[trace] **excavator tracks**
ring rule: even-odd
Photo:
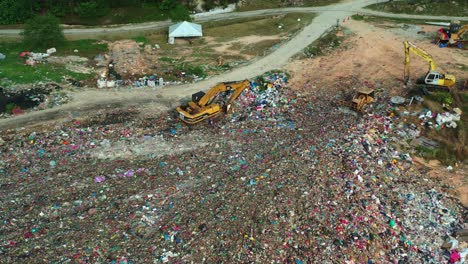
[[[424,94],[428,94],[432,92],[450,92],[451,90],[449,87],[445,86],[428,85],[426,84],[418,84],[418,88],[421,89]]]

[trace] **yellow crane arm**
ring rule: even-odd
[[[232,97],[230,98],[229,103],[232,103],[241,93],[245,88],[249,86],[249,81],[247,80],[243,80],[245,81],[237,82],[224,82],[217,85],[210,89],[198,102],[198,106],[203,107],[207,105],[220,93],[225,92],[229,90],[235,90],[235,91]]]
[[[456,32],[457,36],[457,40],[462,39],[463,34],[467,32],[468,30],[468,25],[464,25],[464,27],[463,25],[457,33]]]
[[[421,57],[429,63],[429,71],[434,71],[436,70],[436,66],[432,56],[422,49],[418,47],[412,43],[408,41],[404,41],[405,51],[405,65],[404,80],[406,84],[409,79],[410,67],[410,51],[417,55]]]
[[[212,88],[198,101],[198,105],[201,107],[205,106],[218,94],[222,92],[224,92],[228,89],[225,83],[220,83]]]

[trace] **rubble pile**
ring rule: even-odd
[[[68,56],[62,57],[56,56],[52,56],[48,58],[48,63],[59,65],[63,65],[69,70],[73,72],[88,74],[93,72],[92,68],[87,66],[89,59],[85,57],[75,56]]]
[[[388,99],[379,100],[361,117],[345,116],[329,103],[331,93],[319,89],[306,96],[287,88],[287,76],[277,73],[251,83],[252,88],[245,92],[236,103],[234,114],[222,120],[190,127],[180,123],[170,116],[146,117],[132,110],[97,113],[95,117],[66,123],[52,128],[4,132],[0,136],[4,142],[0,147],[0,206],[2,213],[0,255],[5,262],[144,263],[446,263],[453,254],[463,255],[467,243],[461,242],[448,249],[442,248],[443,243],[455,239],[449,235],[463,226],[466,209],[438,189],[437,184],[416,169],[409,154],[398,152],[393,144],[401,139],[397,132],[398,117],[388,115]],[[126,155],[95,155],[102,149]]]
[[[137,42],[133,40],[123,40],[109,43],[110,56],[112,60],[113,65],[116,72],[122,76],[144,75],[147,68],[149,67],[147,66],[143,56],[141,55],[140,48]]]

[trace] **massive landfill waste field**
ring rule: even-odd
[[[453,129],[462,114],[446,111],[432,112],[422,107],[408,108],[392,102],[396,95],[408,101],[401,93],[402,53],[402,36],[397,37],[388,31],[382,32],[361,22],[349,22],[354,35],[339,49],[323,57],[293,61],[286,71],[274,71],[250,80],[249,86],[234,103],[234,113],[191,126],[180,121],[175,111],[153,113],[142,107],[122,105],[92,109],[81,114],[25,127],[0,131],[0,263],[350,263],[464,263],[468,252],[466,238],[466,181],[462,178],[448,178],[459,185],[447,187],[449,183],[431,175],[416,156],[412,142],[422,139],[423,131]],[[337,105],[338,99],[344,99],[362,88],[375,89],[375,101],[360,114]],[[73,101],[58,87],[47,85],[24,93],[30,98],[44,94],[53,96],[32,106],[44,109]],[[439,166],[437,174],[452,177],[465,168],[454,166]],[[446,50],[438,51],[436,57],[445,62],[454,58],[444,57]],[[376,41],[382,41],[383,48],[375,48]]]
[[[138,113],[133,108],[103,112],[82,120],[70,121],[52,128],[48,127],[3,135],[1,174],[9,176],[1,179],[2,237],[1,253],[5,262],[146,263],[157,261],[168,263],[340,263],[347,261],[358,263],[410,263],[421,262],[443,263],[448,251],[441,248],[448,235],[463,224],[464,208],[454,199],[440,191],[435,182],[414,166],[409,155],[398,151],[391,145],[403,139],[397,134],[398,120],[390,115],[392,108],[384,94],[362,117],[338,110],[325,99],[332,99],[329,92],[323,91],[312,94],[300,94],[288,87],[286,74],[270,73],[265,76],[263,84],[252,80],[251,87],[236,102],[236,113],[226,118],[194,127],[183,126],[170,115],[163,115],[159,118],[132,118]]]

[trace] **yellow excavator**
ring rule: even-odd
[[[418,47],[412,43],[408,41],[404,41],[405,53],[404,78],[405,85],[408,84],[410,76],[410,52],[412,52],[425,60],[429,63],[429,70],[422,82],[424,89],[434,89],[449,90],[456,84],[456,79],[454,75],[444,74],[441,73],[436,70],[436,66],[432,56],[422,49]]]
[[[464,44],[468,43],[468,40],[463,40],[463,36],[468,30],[468,25],[461,26],[460,21],[451,21],[450,25],[448,29],[441,28],[438,32],[439,32],[439,39],[438,43],[440,47],[452,46],[456,46],[459,48],[463,48]]]
[[[243,81],[231,82],[224,82],[217,85],[212,88],[206,93],[201,91],[192,95],[192,100],[185,105],[177,107],[177,111],[181,120],[186,123],[191,124],[195,124],[214,116],[222,112],[229,113],[232,109],[232,104],[241,94],[246,88],[250,87],[250,83],[247,79]],[[230,95],[229,99],[226,98]]]

